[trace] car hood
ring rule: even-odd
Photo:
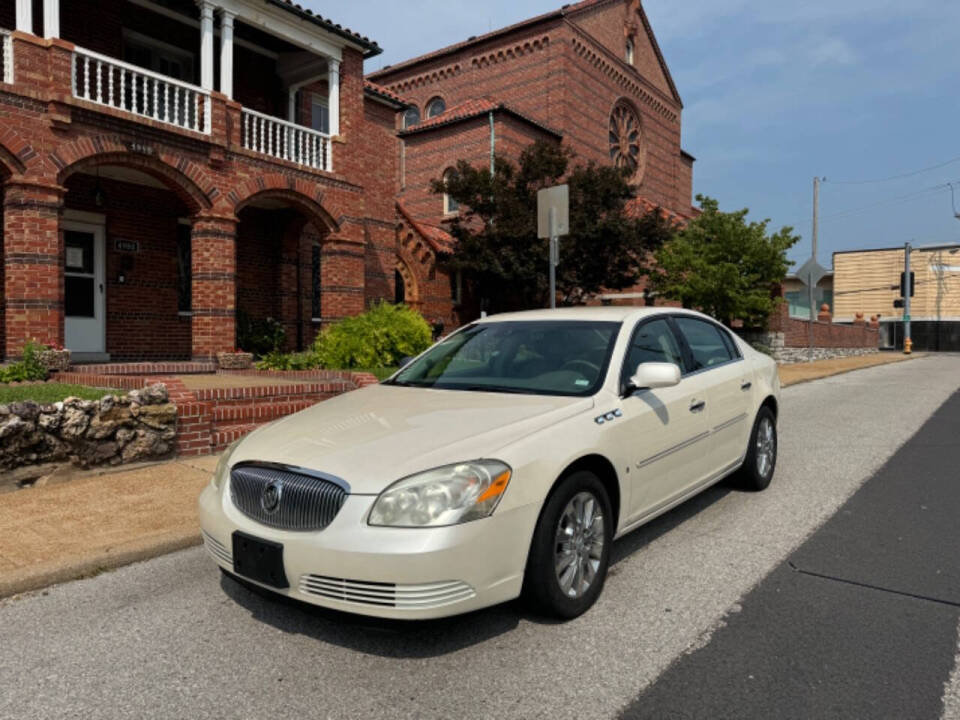
[[[256,430],[241,441],[229,462],[263,461],[281,463],[335,475],[348,483],[353,494],[377,494],[402,477],[446,464],[485,457],[515,440],[594,407],[593,398],[584,398],[443,390],[377,385],[343,394]]]

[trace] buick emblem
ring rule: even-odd
[[[282,484],[278,479],[269,483],[262,492],[260,500],[262,509],[267,513],[271,514],[277,511],[280,504],[282,492]]]

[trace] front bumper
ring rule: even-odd
[[[267,589],[312,604],[343,611],[386,618],[415,619],[437,618],[463,613],[512,599],[520,595],[526,558],[539,509],[533,504],[495,513],[489,518],[445,528],[395,528],[371,527],[365,523],[375,495],[349,495],[333,522],[320,532],[296,532],[276,530],[260,524],[240,513],[230,500],[229,491],[208,485],[198,499],[198,512],[206,548],[217,564],[232,573],[232,534],[238,530],[254,536],[283,544],[283,563],[290,587],[280,590],[263,585]]]

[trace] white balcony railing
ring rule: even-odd
[[[330,136],[300,125],[244,108],[242,112],[242,143],[244,148],[276,158],[289,161],[318,170],[332,171],[332,152]]]
[[[5,83],[13,83],[13,72],[14,68],[13,59],[13,46],[11,32],[6,29],[0,28],[0,42],[2,42],[2,53],[0,53],[0,79]]]
[[[77,48],[74,52],[72,63],[72,80],[74,97],[196,132],[210,134],[211,114],[210,92],[196,86],[90,51]]]

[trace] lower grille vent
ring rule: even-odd
[[[308,574],[301,577],[299,585],[300,592],[349,603],[389,607],[400,609],[427,609],[439,607],[475,597],[475,592],[472,587],[460,581],[450,581],[421,584],[399,584],[352,580]]]

